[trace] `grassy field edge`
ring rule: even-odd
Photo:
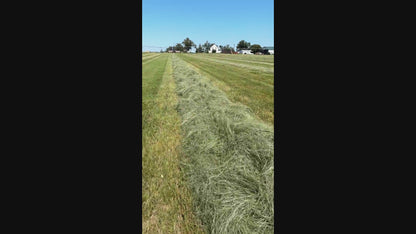
[[[172,66],[171,55],[163,55],[168,56],[165,66],[163,66],[164,71],[157,94],[153,97],[149,98],[148,110],[144,112],[144,122],[147,126],[143,132],[142,167],[142,227],[143,233],[204,233],[200,223],[193,213],[192,208],[192,198],[185,181],[184,176],[180,169],[180,154],[181,132],[180,128],[181,120],[175,108],[177,104],[176,87],[172,75]],[[153,69],[162,69],[160,64],[153,62],[145,66],[158,66]],[[145,82],[153,82],[157,83],[157,77],[151,77]]]

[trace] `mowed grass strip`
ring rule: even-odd
[[[239,102],[251,108],[255,115],[260,119],[270,124],[274,124],[274,74],[225,64],[220,64],[211,60],[204,59],[204,56],[194,55],[178,54],[177,56],[195,67],[200,72],[212,80],[215,85],[227,94],[227,97],[234,102]]]
[[[274,82],[274,73],[273,69],[265,69],[260,67],[256,65],[252,65],[248,66],[242,62],[237,61],[233,62],[229,62],[225,60],[207,57],[203,55],[197,54],[180,54],[181,58],[186,57],[192,60],[200,60],[204,62],[208,62],[215,65],[217,67],[224,67],[233,69],[233,71],[239,71],[240,75],[253,74],[258,74],[250,77],[252,82],[255,82],[271,86],[273,86]]]
[[[266,68],[274,68],[274,61],[272,60],[267,62],[263,61],[261,61],[253,60],[251,56],[244,56],[246,55],[240,56],[235,54],[229,55],[231,54],[204,54],[200,53],[202,54],[197,54],[195,55],[202,56],[213,59],[218,59],[233,62],[237,62]],[[260,55],[263,56],[271,56],[269,55]]]
[[[191,56],[197,58],[202,59],[220,64],[230,65],[235,66],[239,68],[241,68],[253,70],[257,70],[261,72],[268,73],[273,73],[274,69],[273,65],[255,64],[250,61],[246,61],[236,60],[231,61],[227,59],[224,59],[220,57],[215,57],[207,56],[200,54],[188,54],[184,56]]]
[[[174,74],[179,98],[178,110],[182,118],[182,132],[183,136],[182,151],[184,155],[182,164],[194,196],[195,209],[208,233],[260,233],[273,233],[274,229],[274,162],[274,140],[273,127],[257,119],[245,105],[231,102],[223,92],[213,85],[209,79],[199,73],[187,63],[180,59],[178,55],[173,55]]]
[[[203,233],[201,226],[192,211],[192,201],[190,193],[186,186],[183,174],[180,169],[179,163],[181,135],[180,130],[181,121],[175,108],[177,103],[177,97],[175,91],[176,87],[172,75],[172,64],[170,56],[166,54],[143,67],[143,85],[146,92],[143,96],[143,107],[142,118],[143,122],[142,141],[143,146],[142,151],[142,225],[143,233]]]
[[[236,62],[253,66],[256,66],[265,68],[274,69],[274,63],[272,62],[261,62],[249,60],[233,59],[234,58],[220,57],[215,56],[211,58],[213,58],[217,60],[222,60],[232,62]]]
[[[153,57],[154,56],[158,54],[153,53],[149,53],[147,54],[142,54],[142,60],[143,60],[147,58]]]
[[[148,56],[142,58],[142,64],[145,64],[150,61],[154,59],[155,58],[159,57],[161,54],[157,54]]]
[[[168,56],[161,56],[156,60],[154,60],[150,63],[145,66],[142,66],[142,93],[143,105],[153,101],[153,99],[157,93],[160,86],[165,69],[165,67],[167,60]],[[143,107],[143,109],[149,109],[144,107]]]
[[[145,53],[147,54],[142,54],[142,56],[143,58],[157,55],[160,55],[162,53]]]
[[[143,61],[142,59],[142,65],[144,65],[151,62],[151,61],[155,60],[160,56],[156,56],[154,57],[153,57],[150,59]]]
[[[223,53],[215,54],[209,54],[205,53],[205,55],[211,56],[215,57],[215,56],[219,57],[223,57],[232,59],[239,60],[253,61],[270,63],[274,63],[274,56],[272,55],[257,55],[239,54],[221,54]]]

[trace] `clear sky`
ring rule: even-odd
[[[175,45],[182,42],[188,36],[196,45],[205,43],[207,41],[220,45],[224,45],[236,46],[240,40],[244,40],[254,44],[259,44],[262,46],[274,46],[274,0],[213,0],[209,1],[195,0],[142,0],[142,51],[157,51],[164,50],[169,46]]]

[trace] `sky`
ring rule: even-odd
[[[196,45],[203,44],[207,41],[219,45],[224,45],[237,46],[238,42],[242,40],[248,41],[252,44],[259,44],[262,46],[274,46],[274,0],[213,0],[209,1],[195,0],[142,0],[142,51],[159,51],[182,42],[188,36]]]

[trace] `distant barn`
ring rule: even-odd
[[[274,47],[263,47],[264,52],[265,54],[268,53],[271,55],[275,54],[274,53]]]
[[[237,51],[239,54],[253,54],[250,49],[241,49]]]
[[[217,51],[214,53],[221,53],[222,52],[220,47],[219,47],[215,44],[214,44],[210,47],[209,52],[209,53],[213,53],[213,50]]]

